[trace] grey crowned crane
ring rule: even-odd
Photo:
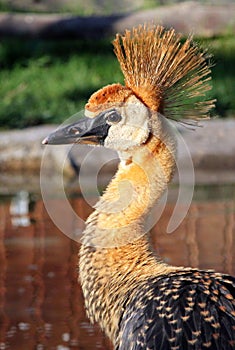
[[[115,84],[106,86],[93,94],[85,107],[85,117],[78,122],[55,131],[44,140],[44,144],[83,143],[102,146],[116,150],[121,158],[117,172],[86,222],[86,227],[83,234],[79,265],[81,282],[88,316],[92,322],[97,322],[113,343],[116,350],[158,350],[211,349],[216,350],[235,349],[235,279],[228,275],[194,268],[170,266],[160,260],[153,250],[144,224],[148,213],[165,190],[174,173],[176,145],[174,131],[167,119],[184,118],[199,119],[207,116],[214,103],[203,95],[210,89],[210,71],[206,53],[200,50],[190,37],[181,44],[181,36],[172,29],[167,30],[160,26],[147,26],[143,25],[117,36],[113,43],[115,52],[125,79],[125,85]]]

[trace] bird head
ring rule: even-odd
[[[144,143],[148,140],[150,134],[155,134],[158,127],[159,115],[162,114],[167,118],[187,117],[194,120],[207,117],[209,111],[214,104],[214,100],[207,100],[205,93],[210,90],[209,77],[210,71],[205,53],[189,38],[182,44],[180,35],[176,33],[173,29],[167,30],[160,26],[140,26],[130,31],[126,31],[123,36],[118,33],[113,43],[115,52],[125,79],[125,85],[115,84],[106,86],[94,93],[90,98],[85,107],[85,117],[70,125],[60,128],[46,138],[43,143],[48,144],[85,143],[96,145],[103,145],[118,151],[127,150]]]
[[[127,87],[120,84],[113,84],[104,87],[91,95],[85,107],[84,113],[85,117],[72,124],[58,129],[47,137],[44,141],[44,144],[65,144],[74,143],[100,145],[119,151],[124,151],[146,142],[150,132],[149,116],[150,116],[149,108],[134,94],[132,90]]]

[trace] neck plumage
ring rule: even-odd
[[[131,152],[125,152],[120,155],[121,161],[116,175],[108,186],[106,191],[96,205],[95,211],[88,218],[80,252],[80,277],[88,316],[92,322],[98,322],[114,344],[118,338],[118,327],[124,304],[128,294],[132,290],[140,287],[141,283],[152,276],[160,275],[177,269],[161,262],[156,258],[144,229],[144,222],[148,212],[165,189],[173,174],[175,163],[175,145],[174,140],[166,134],[165,137],[150,136],[147,142]]]
[[[87,221],[83,239],[83,244],[101,248],[108,248],[122,246],[142,237],[145,233],[144,224],[149,211],[160,197],[166,188],[173,175],[175,166],[175,145],[174,138],[170,137],[168,133],[160,137],[151,135],[145,144],[141,145],[130,151],[120,153],[120,157],[121,161],[117,173],[96,205],[95,210],[90,216]]]

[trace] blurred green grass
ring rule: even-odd
[[[18,128],[47,123],[59,123],[82,109],[92,92],[107,84],[117,82],[123,82],[123,77],[109,41],[84,42],[80,41],[66,41],[14,40],[1,40],[0,47],[0,128]],[[234,90],[235,82],[235,37],[229,35],[205,40],[199,40],[204,46],[209,47],[209,51],[214,55],[213,61],[215,65],[212,70],[213,84],[212,97],[217,99],[216,113],[222,117],[227,117],[235,114],[235,94]]]
[[[122,80],[122,76],[114,56],[111,43],[107,41],[96,42],[96,43],[73,41],[60,41],[56,42],[44,41],[27,41],[21,42],[16,40],[8,41],[0,43],[0,98],[1,102],[0,107],[0,123],[1,127],[16,127],[20,128],[32,125],[47,123],[58,123],[82,109],[90,94],[99,88],[106,84]]]
[[[213,87],[212,92],[213,96],[217,99],[216,107],[216,111],[219,117],[235,117],[235,39],[234,34],[228,34],[227,36],[223,36],[211,39],[204,40],[204,46],[209,48],[209,50],[214,56],[213,58],[214,66],[212,69],[212,83]]]

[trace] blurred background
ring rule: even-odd
[[[112,50],[111,41],[117,29],[122,31],[128,26],[149,20],[153,20],[168,26],[173,26],[184,34],[193,33],[196,41],[208,48],[213,55],[213,84],[212,97],[217,99],[216,112],[220,117],[225,118],[234,115],[235,111],[234,85],[235,69],[234,64],[235,56],[234,15],[231,6],[235,1],[222,2],[214,1],[209,3],[205,1],[194,2],[165,0],[111,1],[105,0],[101,1],[89,0],[84,2],[75,0],[70,1],[62,0],[31,0],[14,1],[0,0],[0,8],[2,15],[0,22],[0,102],[0,125],[2,129],[11,128],[20,128],[47,123],[58,123],[82,109],[90,94],[105,84],[116,82],[122,82],[123,78]],[[83,16],[83,22],[75,21],[76,16]],[[26,14],[34,12],[39,15],[34,17]],[[165,5],[168,9],[163,11],[161,5]],[[95,15],[100,17],[96,18],[88,17]],[[55,18],[51,13],[58,14]],[[5,16],[3,11],[8,12]]]
[[[80,148],[52,147],[46,152],[40,141],[61,122],[80,111],[92,93],[106,84],[124,81],[113,51],[111,42],[117,32],[148,21],[174,28],[185,36],[193,33],[195,41],[212,53],[212,89],[209,96],[218,100],[211,119],[195,131],[179,129],[192,155],[196,178],[193,200],[188,214],[176,231],[169,235],[165,233],[178,196],[179,182],[177,174],[168,192],[168,202],[160,220],[151,232],[154,246],[161,257],[170,264],[216,269],[222,272],[235,274],[235,81],[235,0],[218,1],[136,0],[114,0],[0,0],[0,349],[74,350],[113,349],[96,326],[91,326],[85,315],[80,285],[77,281],[77,271],[79,244],[65,236],[55,225],[45,209],[40,190],[40,169],[44,169],[42,177],[51,193],[50,206],[57,209],[71,232],[77,229],[76,224],[65,215],[64,202],[59,193],[59,185],[62,175],[69,204],[81,219],[85,220],[92,210],[92,205],[97,199],[97,191],[101,193],[117,167],[115,156],[101,151],[87,158],[86,191],[89,201],[85,200],[78,179],[80,166],[91,150],[84,147]],[[185,190],[191,184],[185,167]],[[184,155],[181,149],[178,156],[183,167]],[[97,184],[92,176],[99,167]]]

